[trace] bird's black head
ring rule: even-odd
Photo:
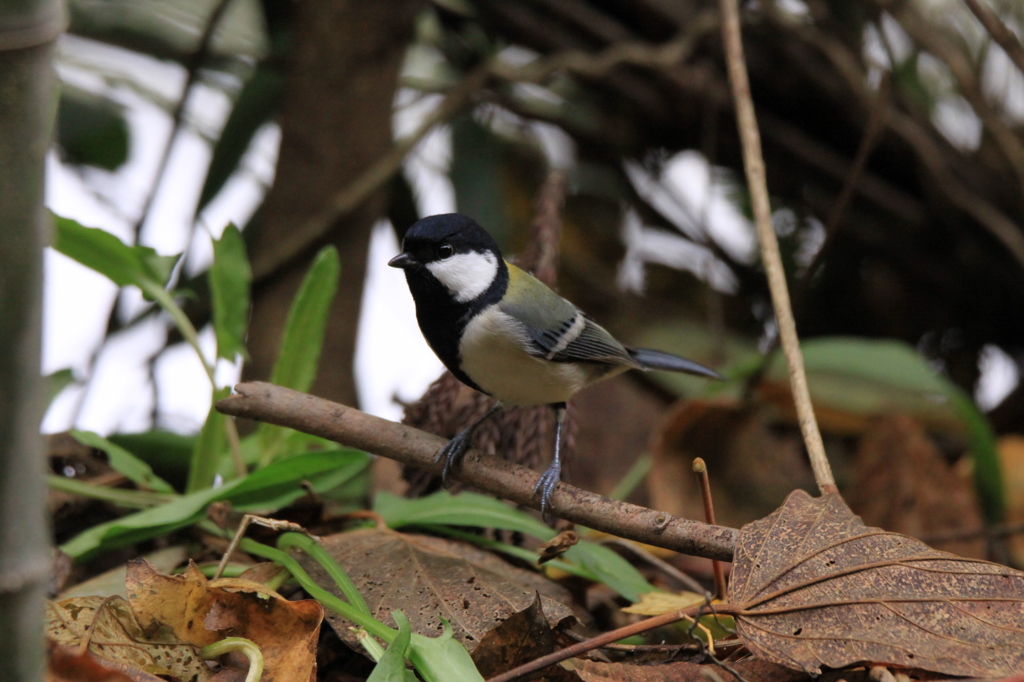
[[[476,221],[465,215],[454,213],[431,216],[423,219],[411,226],[403,239],[403,251],[389,262],[390,266],[404,269],[411,290],[418,303],[423,296],[437,296],[442,286],[447,296],[458,303],[468,303],[493,290],[494,286],[507,282],[507,270],[496,242]]]

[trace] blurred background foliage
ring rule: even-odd
[[[431,192],[452,191],[456,206],[488,227],[511,254],[525,250],[535,195],[552,169],[567,173],[559,289],[623,339],[676,351],[727,370],[729,383],[709,390],[675,377],[624,377],[579,396],[574,483],[605,493],[637,466],[656,468],[649,487],[633,493],[659,508],[700,517],[688,458],[703,455],[719,487],[720,522],[740,523],[771,510],[791,487],[812,483],[801,451],[749,212],[714,3],[697,0],[316,0],[71,0],[70,35],[61,47],[61,66],[92,71],[92,89],[77,80],[62,90],[57,142],[61,160],[97,186],[127,160],[141,133],[109,87],[126,82],[119,70],[80,59],[82,41],[98,42],[179,65],[182,86],[174,97],[132,80],[134,92],[166,110],[172,125],[160,171],[141,205],[118,207],[136,227],[130,243],[147,241],[143,230],[174,139],[185,129],[196,128],[212,147],[192,228],[233,177],[251,172],[244,161],[259,131],[277,125],[281,138],[275,178],[242,231],[253,275],[245,378],[269,379],[291,304],[316,252],[331,244],[338,250],[340,273],[313,392],[349,404],[358,402],[352,370],[371,228],[386,217],[399,235],[430,206]],[[1013,434],[1024,434],[1024,234],[1024,74],[961,0],[767,0],[745,6],[745,43],[775,214],[815,398],[838,477],[866,521],[925,536],[1024,521],[1024,464]],[[176,287],[195,294],[181,303],[194,328],[202,330],[214,314],[206,276],[184,268]],[[232,104],[222,123],[212,126],[197,107],[199,87],[221,91]],[[1024,25],[1024,4],[997,0],[984,6],[1019,36]],[[145,319],[116,305],[111,309],[108,336]],[[958,551],[984,554],[996,545],[975,534]],[[899,519],[887,517],[878,500],[902,507]],[[398,478],[378,475],[379,486],[401,488]]]

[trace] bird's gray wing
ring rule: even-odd
[[[598,362],[619,365],[624,364],[635,367],[640,366],[622,345],[608,332],[568,301],[559,296],[541,282],[521,270],[512,274],[510,284],[520,289],[516,296],[508,296],[497,306],[521,324],[529,341],[527,352],[535,356],[558,362]],[[511,303],[512,299],[524,302],[519,304]]]

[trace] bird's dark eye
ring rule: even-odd
[[[438,258],[442,259],[442,260],[450,258],[454,253],[454,249],[452,245],[447,243],[443,243],[438,246],[437,251]]]

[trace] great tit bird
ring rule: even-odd
[[[503,405],[550,405],[556,415],[556,440],[554,458],[534,489],[541,493],[541,510],[546,514],[553,491],[560,479],[562,431],[567,401],[586,386],[632,369],[659,369],[721,379],[717,373],[692,361],[662,351],[626,347],[574,305],[529,274],[503,259],[495,240],[470,217],[455,213],[427,217],[415,223],[404,236],[402,252],[387,264],[403,270],[416,307],[418,323],[426,341],[448,370],[465,384],[498,400],[500,404],[451,439],[437,455],[445,461],[443,472],[445,479],[466,453],[472,432]]]

